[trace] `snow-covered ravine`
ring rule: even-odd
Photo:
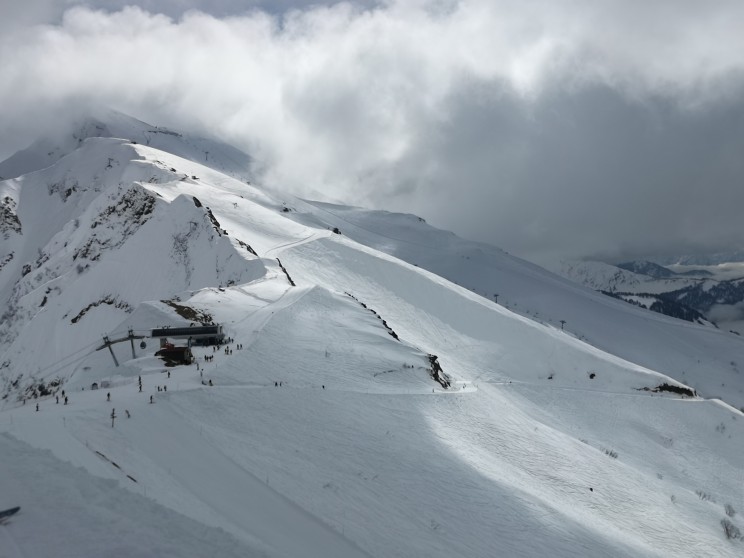
[[[490,254],[483,257],[489,276],[516,283],[520,273],[532,277],[536,310],[544,300],[548,313],[566,308],[561,295],[570,291],[577,321],[601,324],[587,340],[546,320],[532,320],[431,272],[433,255],[422,248],[417,261],[413,242],[424,243],[428,228],[388,214],[346,210],[347,228],[357,215],[367,234],[333,234],[324,209],[264,191],[188,159],[123,139],[91,138],[48,168],[0,183],[0,198],[9,196],[21,227],[6,230],[0,252],[14,255],[0,270],[0,293],[6,318],[0,328],[0,492],[0,510],[20,504],[22,511],[0,527],[0,556],[280,556],[284,557],[741,556],[744,541],[724,535],[744,528],[744,414],[722,402],[689,395],[685,386],[650,363],[687,363],[701,394],[714,391],[721,376],[734,383],[739,373],[718,369],[707,381],[697,356],[734,360],[739,346],[699,328],[660,318],[646,322],[646,344],[623,350],[623,339],[612,338],[618,319],[627,326],[644,323],[634,309],[598,299],[534,267]],[[153,327],[184,326],[198,320],[220,323],[231,342],[220,347],[194,347],[195,364],[167,368],[154,354],[159,342],[147,336]],[[406,262],[375,249],[380,230],[392,238],[409,238]],[[454,274],[461,244],[441,244],[442,264]],[[130,332],[144,338],[113,345],[119,367],[102,347],[102,337],[123,338]],[[42,381],[52,394],[32,397]],[[742,393],[742,383],[731,385],[732,402]],[[477,276],[464,262],[460,278]],[[433,361],[445,372],[435,378]]]

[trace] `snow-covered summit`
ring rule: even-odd
[[[0,496],[23,510],[0,530],[0,555],[245,556],[662,556],[739,555],[743,542],[727,535],[744,528],[741,521],[744,415],[730,405],[744,400],[740,375],[742,340],[711,329],[644,314],[486,245],[465,241],[410,216],[313,203],[254,187],[193,152],[123,137],[90,134],[62,156],[0,183],[3,225],[0,252]],[[189,328],[199,324],[220,324],[229,340],[220,346],[193,346],[194,364],[170,367],[154,354],[160,346],[152,328]]]
[[[0,163],[0,180],[14,178],[49,166],[79,148],[83,142],[89,138],[120,138],[148,146],[188,159],[199,162],[206,166],[240,179],[250,180],[251,159],[248,155],[232,146],[216,140],[181,133],[164,127],[151,125],[112,109],[101,107],[97,107],[84,116],[77,118],[70,126],[47,137],[42,138]]]

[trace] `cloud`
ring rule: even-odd
[[[744,303],[740,302],[732,305],[716,305],[712,306],[708,313],[708,318],[713,321],[720,324],[723,323],[740,321],[744,320]]]
[[[2,9],[2,17],[0,17],[0,31],[6,33],[14,29],[25,28],[42,23],[49,23],[59,17],[65,8],[53,0],[25,0],[22,2],[4,2]]]
[[[406,187],[397,195],[411,209],[422,209],[434,224],[456,223],[467,236],[487,239],[514,252],[532,255],[626,259],[666,254],[703,253],[740,246],[743,228],[738,215],[744,201],[744,162],[738,154],[744,152],[744,106],[737,104],[718,105],[694,112],[681,111],[667,99],[647,99],[640,104],[605,86],[588,87],[574,93],[554,93],[527,107],[518,96],[502,87],[486,87],[473,99],[474,86],[465,86],[461,94],[449,104],[452,109],[450,121],[430,133],[398,162],[396,176]],[[384,194],[375,201],[382,205]]]
[[[415,212],[442,226],[525,255],[552,253],[613,256],[730,249],[744,234],[735,209],[744,203],[742,152],[744,70],[743,5],[733,0],[704,5],[691,0],[651,3],[512,0],[425,1],[313,4],[288,0],[267,13],[265,3],[219,2],[148,0],[127,8],[115,0],[98,0],[97,8],[74,5],[59,13],[42,1],[36,11],[20,13],[0,39],[0,102],[7,116],[0,142],[0,154],[22,147],[63,114],[72,114],[92,102],[103,103],[148,121],[215,134],[249,151],[260,163],[264,181],[300,195],[316,194],[353,203]]]

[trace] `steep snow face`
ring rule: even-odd
[[[239,254],[240,247],[233,244],[214,223],[207,208],[191,196],[179,195],[168,201],[144,186],[156,180],[178,182],[181,178],[143,159],[133,146],[115,138],[83,141],[80,148],[48,169],[10,181],[17,210],[17,218],[24,231],[8,240],[13,257],[0,271],[0,298],[3,302],[0,342],[4,367],[17,372],[8,378],[13,382],[23,374],[25,382],[39,368],[65,376],[69,371],[62,365],[55,370],[61,359],[114,327],[143,300],[169,298],[184,291],[250,281],[265,274],[265,266],[252,254]]]
[[[744,415],[722,403],[701,398],[662,372],[684,370],[709,393],[738,348],[728,336],[638,312],[489,247],[430,228],[415,217],[312,204],[263,191],[193,160],[122,140],[92,137],[48,168],[0,183],[14,224],[3,243],[17,254],[0,272],[2,310],[0,434],[0,491],[23,509],[0,533],[0,556],[45,555],[61,539],[70,557],[100,554],[186,556],[203,555],[205,546],[221,556],[385,557],[600,556],[739,556],[743,542],[725,537],[722,519],[743,530]],[[166,368],[149,333],[155,326],[187,326],[197,322],[218,322],[232,340],[219,347],[193,347],[194,364]],[[130,331],[144,339],[111,346],[120,366],[101,347],[101,336],[124,337]],[[725,395],[734,403],[742,384],[732,384]],[[125,537],[118,524],[143,537]]]

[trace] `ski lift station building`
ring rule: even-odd
[[[223,329],[221,325],[216,324],[214,325],[206,325],[183,327],[166,327],[153,329],[151,332],[151,338],[160,338],[162,346],[166,339],[189,339],[189,346],[194,345],[211,345],[223,343],[224,337]]]

